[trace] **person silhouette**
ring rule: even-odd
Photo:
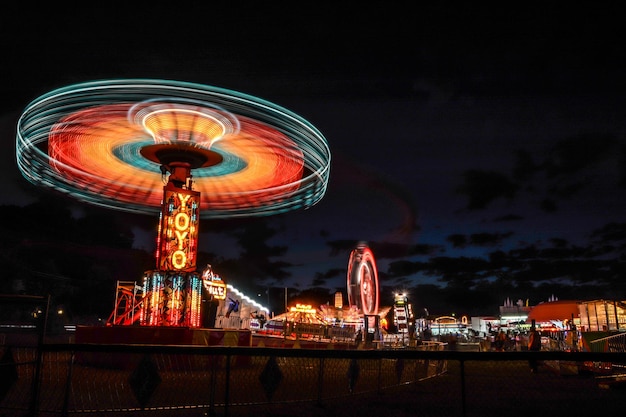
[[[541,351],[541,337],[540,333],[536,329],[534,322],[530,330],[528,342],[528,350],[532,352]],[[531,373],[537,373],[538,369],[538,361],[534,358],[530,358],[529,363]]]

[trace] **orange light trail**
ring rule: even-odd
[[[193,169],[193,189],[202,194],[201,211],[203,218],[267,215],[311,206],[321,199],[327,187],[330,163],[330,153],[325,139],[310,123],[281,107],[257,98],[228,90],[188,83],[153,80],[113,80],[74,85],[48,93],[31,103],[24,112],[18,124],[17,147],[18,168],[29,181],[65,192],[82,201],[126,211],[152,213],[158,212],[162,199],[163,175],[159,163],[143,157],[140,149],[155,144],[183,144],[192,149],[210,150],[220,156],[220,162]]]

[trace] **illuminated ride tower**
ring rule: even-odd
[[[204,273],[196,271],[199,220],[268,216],[293,210],[309,208],[320,201],[326,191],[330,168],[330,151],[323,135],[303,118],[277,105],[255,97],[229,90],[191,83],[163,80],[130,79],[126,80],[105,80],[72,85],[49,92],[28,104],[18,122],[16,145],[17,166],[25,178],[36,185],[49,188],[86,203],[127,212],[159,215],[155,269],[144,273],[143,285],[144,299],[138,312],[140,325],[200,327],[202,291],[216,276],[209,270]]]
[[[204,284],[202,275],[196,271],[197,247],[200,213],[200,193],[192,190],[191,169],[200,167],[189,162],[173,148],[158,157],[156,152],[146,152],[152,148],[142,148],[142,155],[161,163],[161,171],[170,173],[168,182],[163,188],[163,199],[157,235],[156,256],[156,270],[144,272],[143,283],[143,292],[144,296],[139,313],[139,324],[149,326],[175,326],[200,327],[202,323],[202,296]]]

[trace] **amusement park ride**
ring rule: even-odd
[[[19,170],[32,183],[45,186],[91,204],[131,212],[159,214],[155,269],[145,273],[141,287],[142,301],[135,304],[136,286],[119,297],[116,311],[123,304],[129,307],[116,316],[115,324],[131,324],[135,322],[142,326],[181,327],[197,328],[202,325],[202,305],[203,291],[211,297],[225,297],[225,284],[208,268],[201,272],[196,270],[199,223],[201,218],[211,219],[262,216],[310,207],[320,201],[326,190],[329,175],[330,153],[326,140],[311,124],[290,111],[258,98],[227,90],[197,84],[159,80],[107,80],[69,86],[50,92],[29,104],[18,121],[16,154]]]
[[[347,289],[349,305],[357,307],[358,311],[363,313],[363,326],[366,334],[371,335],[377,332],[380,326],[380,319],[378,314],[379,304],[379,293],[378,274],[374,256],[370,248],[364,242],[360,242],[357,246],[351,253],[349,259],[347,277]]]
[[[145,271],[141,285],[119,286],[111,325],[124,326],[200,328],[203,324],[203,298],[226,298],[226,284],[208,267],[203,271],[196,270],[199,220],[265,216],[313,206],[324,197],[329,178],[330,151],[325,138],[315,127],[299,116],[277,105],[255,97],[225,89],[190,83],[164,80],[131,79],[127,80],[105,80],[72,85],[49,92],[30,103],[19,118],[16,145],[17,164],[24,177],[35,185],[47,187],[89,204],[129,212],[159,215],[155,270]],[[365,316],[376,316],[378,307],[378,282],[374,259],[367,245],[360,245],[351,255],[348,276],[349,301],[361,308]]]

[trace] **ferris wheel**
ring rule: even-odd
[[[365,315],[377,315],[379,304],[379,287],[377,269],[374,256],[370,248],[364,243],[359,243],[358,247],[351,251],[348,264],[347,279],[347,288],[349,305],[358,307],[356,308]]]

